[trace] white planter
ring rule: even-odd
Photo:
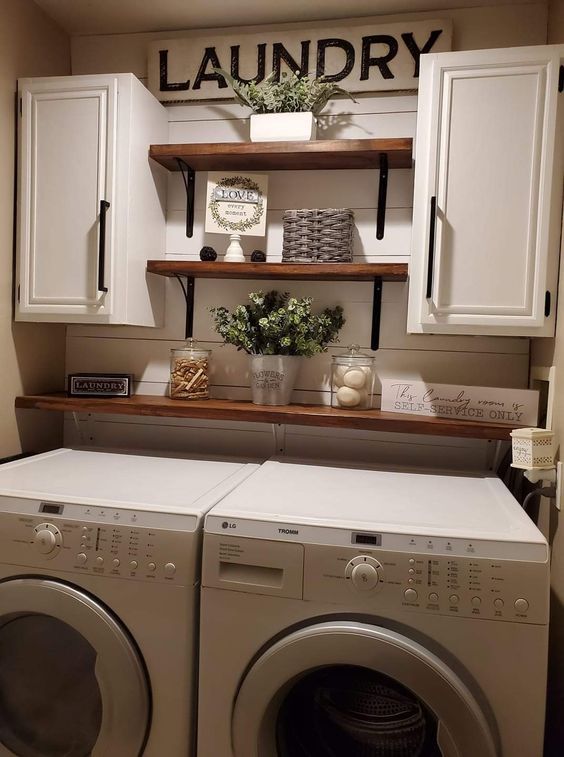
[[[313,113],[309,112],[292,113],[254,114],[250,116],[250,142],[273,141],[304,141],[315,139],[316,133],[316,123]]]
[[[252,403],[262,405],[285,405],[289,404],[300,365],[300,358],[296,356],[276,355],[250,355],[250,378]]]

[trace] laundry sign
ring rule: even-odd
[[[421,416],[450,418],[454,420],[470,420],[482,422],[501,423],[516,426],[535,426],[537,422],[539,395],[538,391],[526,390],[439,384],[431,382],[387,378],[382,380],[382,389],[381,410],[412,414]]]
[[[149,89],[162,102],[176,102],[225,99],[232,96],[231,88],[216,68],[230,71],[233,77],[245,82],[261,82],[273,71],[277,81],[284,71],[325,78],[354,93],[393,90],[416,89],[418,85],[420,55],[424,53],[450,51],[452,42],[452,22],[448,20],[425,20],[386,24],[373,23],[358,25],[346,20],[337,26],[320,25],[315,28],[248,33],[242,30],[228,33],[150,42],[148,59]]]

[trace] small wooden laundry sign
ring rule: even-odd
[[[382,380],[382,393],[381,410],[433,417],[443,417],[464,420],[477,420],[483,422],[533,426],[537,424],[539,395],[538,391],[498,388],[437,384],[432,382],[416,381],[390,378]]]
[[[133,374],[95,373],[77,373],[68,375],[68,395],[73,396],[96,397],[128,397],[132,395],[133,378]]]

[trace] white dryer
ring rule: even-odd
[[[485,757],[542,757],[546,689],[549,587],[548,544],[498,478],[492,475],[370,470],[270,460],[208,513],[205,524],[202,590],[198,757]]]
[[[196,634],[202,522],[205,512],[257,468],[245,463],[81,450],[62,449],[0,466],[0,755],[23,757],[185,757],[193,753]]]

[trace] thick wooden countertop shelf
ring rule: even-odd
[[[386,154],[389,168],[412,168],[412,138],[391,138],[386,139],[356,139],[279,142],[248,142],[150,145],[149,156],[171,171],[180,171],[179,158],[196,171],[219,170],[321,170],[348,169],[380,169],[380,156]]]
[[[147,263],[147,271],[153,273],[170,277],[185,276],[198,278],[237,279],[313,280],[339,280],[372,281],[378,276],[384,281],[406,281],[408,269],[407,264],[323,263],[237,263],[189,261],[150,260]]]
[[[509,440],[512,426],[417,416],[384,412],[377,410],[355,411],[315,405],[293,404],[286,406],[258,406],[246,401],[217,400],[197,401],[173,400],[163,396],[135,395],[129,398],[112,398],[104,399],[68,397],[63,393],[18,396],[15,403],[17,408],[108,414],[190,418],[313,426],[427,435],[499,440]]]

